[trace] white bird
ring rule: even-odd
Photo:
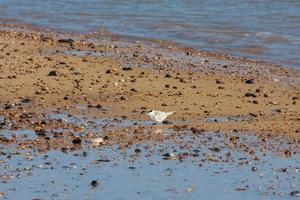
[[[150,110],[147,114],[151,119],[159,123],[161,123],[169,116],[175,113],[175,111],[170,112],[166,112],[154,110]]]

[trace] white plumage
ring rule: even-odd
[[[161,123],[169,116],[175,113],[175,111],[170,112],[166,112],[154,110],[151,111],[146,114],[153,120],[159,123]]]

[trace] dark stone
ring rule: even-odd
[[[224,84],[224,81],[220,80],[216,80],[216,84]]]
[[[108,159],[98,159],[97,162],[110,162],[110,160]]]
[[[109,136],[104,136],[103,140],[104,139],[105,140],[109,140]]]
[[[292,191],[290,194],[290,196],[296,197],[300,197],[300,191]]]
[[[170,153],[166,153],[162,156],[167,157],[171,157],[171,154]]]
[[[193,127],[190,129],[192,132],[192,133],[197,134],[203,133],[204,131],[205,130],[201,130],[197,128]]]
[[[92,187],[97,187],[99,184],[97,180],[92,180],[90,184],[91,184]]]
[[[133,57],[138,57],[139,53],[138,55],[138,52],[134,52],[133,55]]]
[[[35,130],[36,135],[43,137],[47,136],[46,135],[46,131],[43,129],[39,130]]]
[[[28,103],[32,100],[29,98],[23,98],[21,101],[21,103]]]
[[[76,41],[70,38],[66,38],[68,39],[59,39],[58,42],[61,43],[67,43],[71,44],[75,42]]]
[[[221,152],[221,149],[217,147],[212,147],[214,148],[209,148],[211,151],[216,152]]]
[[[167,120],[165,120],[161,123],[164,124],[173,124],[173,123]]]
[[[246,80],[245,83],[248,84],[254,84],[254,79],[248,79],[250,80]]]
[[[57,76],[57,74],[58,76],[57,71],[53,70],[52,72],[51,70],[48,74],[48,76]]]
[[[123,67],[122,70],[125,71],[129,71],[133,69],[130,67]]]
[[[170,78],[173,77],[169,74],[166,74],[165,77],[166,78]]]
[[[102,105],[98,104],[95,106],[95,108],[100,109],[104,108],[103,107]]]
[[[127,167],[130,169],[135,170],[137,168],[135,167]]]
[[[134,88],[133,88],[129,91],[134,92],[139,92]]]
[[[123,96],[122,97],[121,95],[120,100],[127,100],[127,98]]]
[[[81,144],[82,141],[81,140],[78,136],[77,138],[74,138],[72,142],[74,144]]]
[[[257,95],[253,93],[247,92],[246,94],[245,92],[245,97],[252,97],[256,98],[257,96]]]
[[[4,106],[5,107],[3,108],[7,110],[12,108],[14,106],[10,104],[5,104]]]
[[[141,153],[141,150],[139,149],[135,149],[135,153]]]

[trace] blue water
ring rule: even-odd
[[[56,150],[40,153],[30,150],[17,150],[11,147],[0,145],[0,161],[4,161],[0,166],[0,190],[6,199],[110,199],[114,200],[125,199],[143,199],[147,200],[158,199],[189,199],[193,200],[204,199],[232,200],[273,199],[296,199],[289,195],[293,191],[299,190],[300,183],[299,168],[299,153],[289,157],[283,157],[277,156],[271,151],[260,152],[260,146],[257,148],[257,137],[249,135],[242,139],[243,143],[248,141],[244,150],[228,147],[224,144],[228,141],[223,134],[213,133],[206,133],[195,136],[185,135],[184,139],[178,139],[178,144],[166,141],[152,143],[150,150],[148,144],[138,145],[123,151],[114,147],[101,147],[94,149],[85,146],[80,150],[71,151],[67,153]],[[195,149],[199,151],[199,156],[187,156],[182,162],[177,159],[165,160],[162,155],[167,152],[174,152],[175,158],[177,154],[184,153],[193,154]],[[273,141],[264,145],[272,147],[277,146],[279,142],[285,148],[285,143],[281,141]],[[245,149],[255,150],[260,160],[255,160]],[[218,158],[219,162],[208,161],[204,158],[208,156]],[[92,180],[96,180],[101,184],[94,188],[90,185]],[[220,147],[221,151],[213,153],[210,149],[214,147]],[[141,149],[142,153],[137,155],[133,152],[135,148]],[[224,154],[230,152],[232,156],[227,159]],[[188,143],[189,148],[179,148]],[[257,171],[251,171],[253,167],[257,167]],[[207,139],[212,136],[214,140]],[[286,168],[286,172],[281,171]],[[199,166],[200,162],[204,165]],[[240,163],[248,163],[244,165]]]
[[[269,61],[295,67],[300,67],[300,0],[266,0],[262,1],[258,0],[205,0],[133,0],[129,1],[117,0],[59,0],[53,1],[31,0],[0,0],[0,22],[17,23],[27,23],[69,31],[87,32],[103,28],[116,33],[138,36],[158,38],[171,40],[202,49],[229,53],[235,55]]]

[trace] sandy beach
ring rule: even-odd
[[[64,151],[81,149],[84,142],[93,143],[95,138],[102,138],[98,145],[102,147],[117,145],[123,150],[134,145],[167,140],[175,142],[178,135],[167,136],[165,129],[181,132],[187,130],[199,135],[209,132],[221,132],[229,135],[225,137],[233,143],[245,134],[254,133],[261,137],[261,141],[278,136],[297,145],[300,138],[300,71],[264,62],[201,51],[177,45],[171,42],[118,36],[107,33],[96,35],[77,35],[65,34],[49,31],[3,25],[0,34],[0,101],[1,129],[12,131],[10,135],[0,134],[0,143],[5,146],[15,146],[20,150],[36,149],[41,152],[57,149]],[[146,114],[149,109],[168,111],[176,111],[164,124],[154,124]],[[89,128],[93,125],[91,119],[108,119],[101,122],[101,131]],[[290,155],[299,150],[288,147],[279,151],[283,155]],[[73,116],[83,116],[84,125],[72,121]],[[12,132],[24,129],[29,130],[29,134],[16,135]],[[266,146],[258,144],[258,148]]]

